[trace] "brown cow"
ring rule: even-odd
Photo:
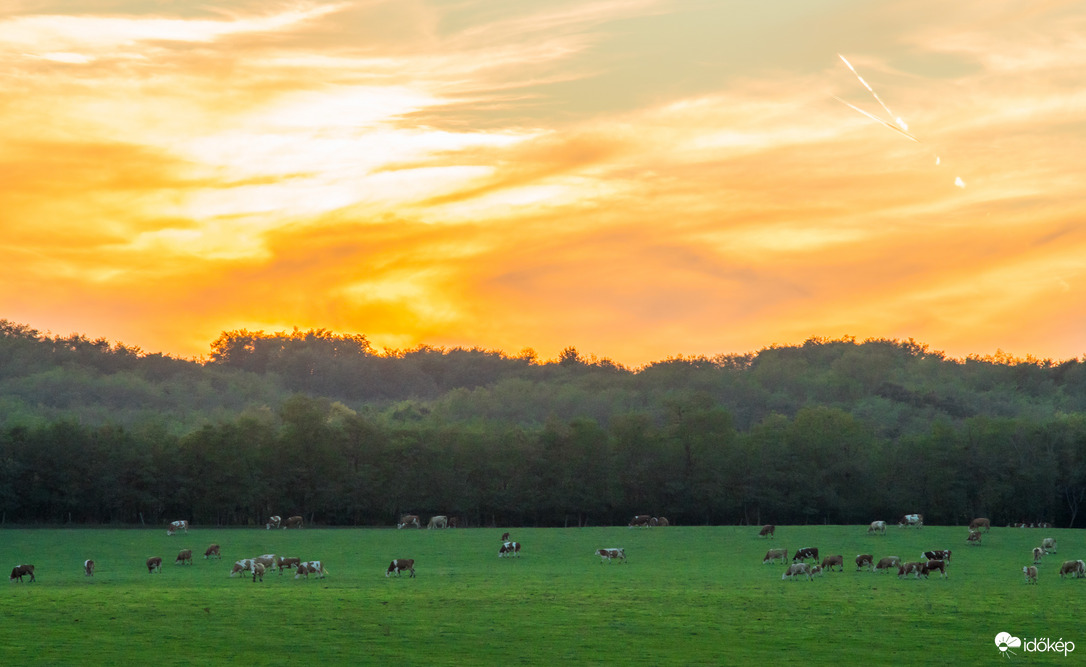
[[[831,555],[823,558],[821,565],[822,569],[832,571],[834,566],[838,566],[839,571],[843,571],[843,555]]]
[[[85,576],[93,577],[94,573],[95,566],[95,562],[89,559],[84,562],[84,566]]]
[[[651,515],[635,515],[628,524],[630,528],[637,526],[638,527],[646,527],[650,526],[651,519],[652,519]]]
[[[610,564],[614,560],[620,560],[625,563],[626,561],[626,556],[623,548],[604,548],[596,550],[596,555],[601,556],[601,564],[605,561]]]
[[[1027,584],[1031,583],[1036,585],[1038,574],[1038,568],[1034,566],[1024,566],[1022,569]]]
[[[160,572],[160,569],[162,561],[162,557],[152,557],[147,559],[146,564],[149,574],[156,572]]]
[[[10,581],[17,581],[22,582],[24,576],[29,575],[31,584],[36,581],[35,574],[35,566],[31,564],[21,564],[14,567],[10,576]]]
[[[509,541],[510,536],[510,532],[504,532],[501,537],[501,541],[504,542]]]
[[[892,568],[900,566],[900,558],[895,556],[881,558],[874,568],[877,570],[888,570]]]
[[[252,569],[253,575],[253,582],[255,583],[259,577],[261,583],[266,569],[263,563],[255,563]]]
[[[172,536],[176,532],[180,530],[185,532],[187,534],[188,525],[188,521],[184,520],[178,520],[170,523],[167,530],[167,535]]]
[[[770,549],[766,554],[763,560],[763,564],[775,562],[779,558],[782,563],[786,562],[788,553],[786,549]]]
[[[279,573],[281,575],[284,569],[290,569],[295,568],[301,564],[300,558],[296,557],[278,557],[277,561]]]
[[[922,575],[926,576],[927,572],[926,563],[916,562],[907,562],[898,566],[898,574],[899,578],[905,577],[909,574],[914,574],[918,580]]]
[[[504,542],[499,550],[498,557],[520,557],[521,543],[513,541],[515,542]]]
[[[1081,560],[1070,561],[1070,560],[1063,563],[1060,570],[1060,574],[1061,580],[1066,575],[1070,574],[1072,578],[1080,578],[1086,575],[1086,564]]]
[[[401,529],[410,525],[413,525],[417,528],[422,529],[418,515],[407,514],[401,516],[399,523],[397,524],[397,528]]]
[[[206,559],[212,558],[216,558],[221,560],[220,545],[218,544],[211,544],[205,552],[204,557]]]
[[[924,575],[927,576],[932,571],[936,570],[940,571],[942,578],[946,578],[948,575],[946,568],[946,561],[935,559],[929,560],[925,563],[925,568]]]
[[[181,550],[175,560],[175,565],[180,564],[192,564],[192,554],[191,549],[185,549]]]
[[[666,527],[670,526],[669,520],[665,517],[659,517],[658,519],[658,523],[657,525],[661,527]]]
[[[386,578],[395,573],[398,577],[401,576],[401,572],[406,570],[410,572],[410,577],[415,577],[414,560],[412,559],[394,559],[391,562],[386,571]]]
[[[981,533],[978,531],[971,531],[967,539],[967,543],[973,546],[981,546]]]
[[[323,566],[321,561],[300,562],[296,572],[295,579],[304,576],[308,579],[310,574],[314,574],[318,578],[322,578],[327,574],[327,570]]]
[[[1032,551],[1033,559],[1033,564],[1039,564],[1041,561],[1044,554],[1044,550],[1039,547],[1035,547]]]
[[[971,522],[969,526],[969,531],[979,531],[982,527],[986,533],[990,531],[990,520],[987,518],[974,518]]]
[[[775,531],[775,525],[764,525],[759,533],[759,537],[773,538]]]
[[[870,571],[874,571],[874,566],[873,555],[869,554],[860,554],[862,555],[857,555],[855,560],[857,567],[857,571],[861,570],[866,566]]]
[[[299,529],[303,527],[303,517],[299,516],[293,516],[286,519],[283,523],[283,529],[293,528],[297,528]]]

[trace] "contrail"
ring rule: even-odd
[[[830,96],[834,99],[848,106],[858,112],[871,119],[879,122],[891,129],[903,135],[913,141],[919,143],[919,140],[908,132],[894,124],[857,107],[842,99],[836,96]]]
[[[900,117],[896,117],[893,113],[873,89],[863,78],[843,55],[837,54],[841,59],[857,78],[860,82],[870,93],[891,118],[893,118],[901,130],[908,130],[908,126]]]

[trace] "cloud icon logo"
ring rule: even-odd
[[[1002,632],[997,634],[994,641],[997,647],[1000,651],[1005,653],[1010,648],[1015,648],[1020,647],[1022,643],[1021,639],[1013,636],[1006,632]]]

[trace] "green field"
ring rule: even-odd
[[[501,529],[419,530],[330,529],[281,530],[197,528],[168,538],[164,529],[9,529],[0,531],[0,566],[34,563],[38,582],[6,584],[0,599],[0,665],[51,664],[433,665],[438,664],[792,664],[995,664],[1001,657],[992,639],[1003,630],[1023,639],[1062,639],[1082,646],[1069,655],[1014,650],[1017,662],[1066,664],[1086,658],[1086,580],[1060,580],[1057,569],[1064,559],[1086,558],[1086,534],[1076,530],[993,528],[979,548],[965,545],[965,528],[888,529],[886,536],[868,536],[861,526],[779,526],[774,540],[758,539],[756,528],[726,527],[508,529],[524,546],[520,559],[497,558]],[[953,548],[949,579],[899,580],[895,574],[856,572],[852,561],[858,552],[916,560],[924,549]],[[234,560],[269,552],[323,561],[330,572],[326,579],[309,581],[271,574],[262,583],[228,575]],[[781,581],[784,566],[760,563],[768,547],[805,547],[845,556],[846,570],[809,581]],[[1030,552],[1046,535],[1058,539],[1059,553],[1045,557],[1038,586],[1025,585],[1020,568],[1031,561]],[[384,577],[384,569],[394,556],[417,559],[417,579]],[[629,563],[601,564],[595,548],[625,547]],[[203,561],[201,554],[212,541],[222,545],[222,562]],[[172,565],[181,548],[192,548],[196,557],[193,566]],[[143,562],[154,554],[163,558],[162,573],[149,576]],[[92,580],[81,573],[86,557],[99,564]]]

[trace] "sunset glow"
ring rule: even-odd
[[[366,335],[375,347],[476,346],[515,354],[530,346],[545,360],[569,346],[634,367],[671,356],[743,352],[820,337],[911,338],[954,356],[997,352],[1065,360],[1086,354],[1086,36],[1086,6],[1075,2],[873,1],[747,3],[645,0],[527,2],[398,0],[284,1],[15,0],[0,7],[0,317],[61,335],[77,332],[179,356],[203,356],[222,330],[316,328]]]

